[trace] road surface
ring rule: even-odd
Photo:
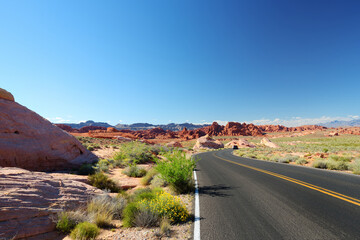
[[[360,176],[285,164],[243,158],[232,155],[232,149],[203,153],[196,156],[201,160],[197,163],[196,171],[199,185],[200,203],[200,234],[202,240],[211,239],[303,239],[360,239]]]

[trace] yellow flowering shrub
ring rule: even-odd
[[[138,203],[151,211],[156,213],[161,217],[168,217],[172,223],[183,222],[187,220],[189,216],[189,214],[185,206],[182,202],[180,198],[172,195],[166,192],[159,192],[154,199],[143,199]]]

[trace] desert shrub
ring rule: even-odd
[[[295,162],[301,157],[293,155],[289,154],[288,154],[283,158],[285,159],[289,162]]]
[[[85,164],[81,165],[77,172],[80,175],[86,175],[93,174],[95,171],[94,167],[92,166],[94,165],[87,163],[89,164]]]
[[[325,153],[327,153],[329,150],[326,148],[324,148],[323,151]]]
[[[122,212],[126,205],[126,200],[123,196],[118,194],[117,197],[113,198],[106,194],[96,196],[92,198],[87,207],[87,212],[94,218],[95,218],[97,213],[109,213],[108,219],[109,218],[121,219]],[[100,219],[106,217],[106,215],[103,216],[98,218]]]
[[[83,222],[79,224],[72,230],[70,237],[71,236],[72,239],[86,240],[89,239],[95,239],[96,237],[99,233],[99,228],[94,224],[87,222]]]
[[[344,156],[334,155],[330,155],[329,158],[331,160],[341,162],[351,162],[353,158],[354,157],[348,156]]]
[[[174,223],[183,222],[187,220],[189,216],[189,214],[185,206],[181,201],[179,197],[172,196],[172,195],[166,192],[158,192],[156,198],[152,199],[143,199],[138,203],[142,204],[148,208],[153,212],[157,213],[159,217],[168,217],[172,223]]]
[[[161,174],[156,174],[158,175],[155,175],[153,179],[152,179],[150,183],[152,185],[150,186],[157,187],[165,187],[169,184],[162,178]]]
[[[334,170],[347,170],[348,168],[348,163],[343,161],[328,160],[326,166],[327,169]]]
[[[279,160],[279,159],[283,158],[279,155],[272,155],[269,159],[269,161],[276,162],[280,161]]]
[[[171,233],[171,227],[170,220],[166,217],[165,217],[161,219],[160,226],[160,233],[165,236],[168,237],[170,237]]]
[[[156,226],[159,224],[159,220],[163,217],[167,217],[174,223],[186,221],[189,215],[186,208],[179,198],[174,196],[159,189],[153,190],[147,190],[134,194],[138,196],[132,197],[133,201],[128,204],[125,208],[123,212],[123,223],[125,227],[138,226],[147,227],[152,226]]]
[[[320,168],[325,169],[327,168],[327,161],[321,159],[317,159],[313,162],[312,166],[316,168]]]
[[[141,180],[141,184],[144,185],[149,185],[152,180],[153,180],[154,176],[158,174],[157,170],[154,168],[153,168],[149,170],[146,174]]]
[[[359,174],[360,176],[360,159],[355,159],[353,163],[351,163],[349,167],[352,171],[354,174]]]
[[[143,168],[139,168],[137,165],[133,164],[131,166],[127,167],[123,170],[123,173],[130,177],[142,177],[147,173],[145,169]]]
[[[134,217],[133,225],[137,227],[149,227],[158,226],[159,219],[159,215],[154,211],[144,204],[138,204],[138,205],[135,216]]]
[[[106,172],[110,171],[109,170],[110,167],[111,169],[112,165],[111,161],[110,161],[106,159],[99,159],[101,160],[97,163],[95,168],[99,171]]]
[[[300,159],[296,160],[296,164],[301,165],[303,165],[309,162],[307,160],[303,158],[298,158]]]
[[[56,223],[56,229],[64,233],[70,233],[73,228],[75,228],[75,226],[81,222],[86,221],[87,217],[84,211],[78,210],[76,211],[72,211],[60,212],[58,215]]]
[[[92,175],[89,175],[88,179],[90,184],[100,189],[106,190],[110,190],[112,192],[118,192],[119,190],[119,188],[113,180],[112,180],[102,172],[98,172]]]
[[[172,153],[165,154],[166,160],[157,161],[157,165],[156,169],[161,175],[164,180],[169,183],[170,187],[171,187],[178,193],[186,193],[194,190],[194,183],[192,178],[192,174],[194,167],[195,169],[196,162],[191,159],[186,158],[185,153],[179,151],[175,151]]]
[[[92,151],[96,149],[91,145],[89,145],[85,148],[87,148],[87,150]]]
[[[282,158],[278,158],[278,162],[281,163],[289,163],[289,160],[287,158],[283,157]]]

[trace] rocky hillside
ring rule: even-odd
[[[323,130],[327,129],[326,127],[315,125],[305,125],[297,127],[286,127],[282,125],[258,125],[259,129],[263,132],[293,132],[312,131]]]

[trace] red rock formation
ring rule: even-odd
[[[93,130],[102,130],[106,132],[107,128],[106,127],[94,126],[87,126],[83,127],[78,130],[80,134],[81,133],[86,133]]]
[[[54,125],[34,112],[15,102],[3,99],[0,99],[0,166],[5,167],[18,167],[30,170],[37,170],[42,171],[68,169],[79,166],[84,163],[90,163],[97,160],[97,157],[89,151],[74,137]]]
[[[216,122],[214,122],[211,126],[202,128],[200,129],[211,136],[261,136],[263,135],[261,131],[258,127],[253,124],[249,124],[243,123],[243,124],[236,122],[228,122],[226,126],[225,127],[220,125]]]
[[[336,129],[338,134],[340,133],[341,134],[347,134],[356,135],[360,135],[360,127],[350,127],[346,128],[340,128]]]
[[[264,132],[294,132],[311,131],[315,131],[328,129],[326,127],[315,125],[305,125],[297,127],[286,127],[282,125],[258,125],[259,129]]]
[[[102,191],[85,183],[77,181],[76,176],[72,177],[70,174],[65,176],[58,174],[60,176],[39,172],[32,172],[19,168],[0,168],[0,239],[64,239],[55,228],[56,224],[53,220],[58,212],[65,210],[70,210],[86,204],[91,197],[97,194],[101,194]]]
[[[220,141],[212,139],[212,138],[208,136],[210,135],[206,135],[206,136],[201,137],[197,139],[197,141],[194,146],[193,148],[194,150],[203,149],[217,149],[222,148],[225,146]]]
[[[53,124],[56,126],[67,132],[71,133],[78,132],[77,128],[76,130],[69,126],[64,124]]]

